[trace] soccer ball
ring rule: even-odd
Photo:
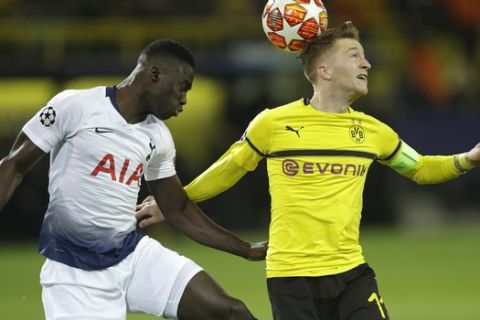
[[[47,127],[48,127],[52,126],[55,122],[56,117],[56,113],[52,106],[48,106],[44,108],[40,114],[40,120],[41,124]]]
[[[269,0],[264,9],[262,16],[262,24],[264,32],[272,43],[279,48],[289,52],[297,52],[302,50],[308,40],[314,38],[327,28],[328,24],[328,17],[326,9],[321,0]]]

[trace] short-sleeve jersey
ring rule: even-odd
[[[115,89],[111,87],[96,87],[84,90],[67,90],[58,94],[23,127],[23,131],[33,143],[46,153],[50,152],[49,189],[49,205],[42,225],[40,239],[40,252],[47,257],[71,266],[88,270],[102,269],[116,264],[133,251],[142,237],[136,229],[135,209],[142,176],[145,172],[145,180],[154,180],[175,175],[174,159],[175,151],[173,140],[168,129],[162,121],[150,114],[143,122],[129,125],[121,115],[115,101]]]
[[[365,261],[359,242],[359,228],[362,206],[362,194],[368,170],[374,159],[383,160],[393,154],[400,142],[398,135],[389,127],[375,118],[349,108],[347,113],[328,113],[319,111],[299,100],[277,108],[264,110],[250,124],[241,142],[232,149],[234,159],[240,166],[252,171],[262,158],[266,156],[271,198],[271,221],[269,233],[269,248],[267,258],[267,277],[310,276],[319,276],[339,273],[348,270]]]

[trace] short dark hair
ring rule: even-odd
[[[174,40],[170,39],[159,39],[149,43],[142,51],[139,57],[139,61],[142,56],[149,57],[156,55],[165,55],[173,57],[179,60],[188,64],[193,68],[195,68],[195,60],[193,56],[189,50],[185,46],[178,42]]]
[[[303,64],[305,74],[310,81],[312,81],[310,77],[314,67],[315,60],[322,55],[332,47],[336,40],[344,38],[359,40],[359,31],[353,24],[351,21],[346,21],[336,27],[327,29],[318,36],[308,41],[301,53],[300,58]]]

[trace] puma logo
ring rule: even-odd
[[[298,129],[295,129],[290,126],[286,126],[285,129],[286,131],[290,131],[295,132],[298,137],[300,137],[299,131],[304,128],[303,126]]]

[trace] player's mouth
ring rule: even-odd
[[[183,107],[180,107],[176,109],[175,112],[175,116],[178,116],[179,114],[179,113],[183,112]]]
[[[359,74],[361,75],[357,75],[357,79],[364,81],[368,81],[368,75],[366,74]]]

